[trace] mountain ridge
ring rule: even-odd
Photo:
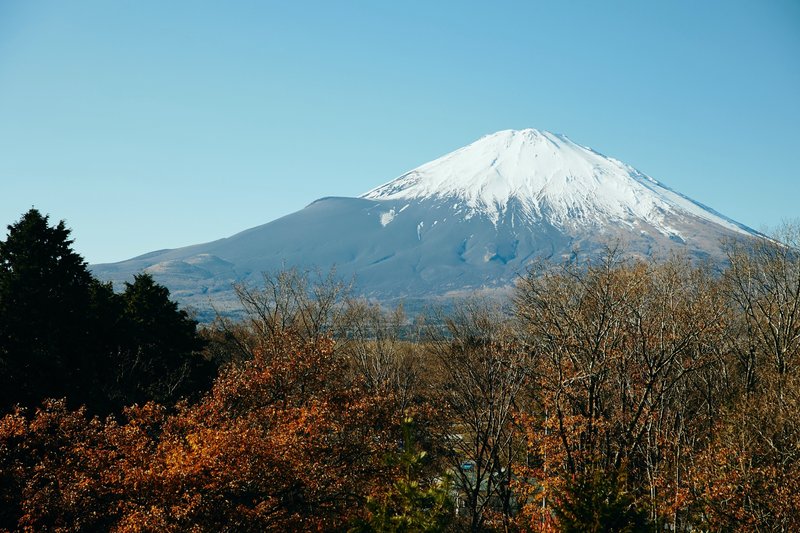
[[[335,265],[339,274],[346,278],[354,276],[359,293],[380,301],[439,298],[454,293],[507,288],[534,258],[561,261],[572,256],[576,248],[588,255],[599,253],[609,241],[625,240],[630,255],[645,257],[681,250],[696,258],[721,259],[724,255],[720,241],[727,238],[761,237],[758,233],[710,209],[624,163],[574,143],[565,136],[529,129],[499,131],[414,169],[357,197],[325,197],[314,201],[301,210],[223,239],[176,249],[151,252],[126,261],[92,267],[97,277],[119,283],[130,279],[135,272],[147,270],[168,287],[180,302],[206,309],[213,305],[236,306],[231,284],[238,281],[258,284],[262,271],[273,271],[288,267],[327,269]]]

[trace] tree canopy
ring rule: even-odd
[[[91,336],[90,316],[86,311],[90,305],[94,281],[84,260],[71,247],[70,231],[62,221],[51,227],[47,216],[32,208],[16,223],[8,226],[8,238],[0,244],[0,362],[2,369],[0,388],[4,407],[14,402],[32,403],[44,397],[59,397],[80,393],[85,383],[75,383],[71,378],[80,375],[85,379],[92,370],[84,355]]]
[[[35,406],[44,398],[67,398],[71,406],[85,405],[93,413],[114,412],[132,403],[154,400],[169,402],[192,393],[194,387],[208,387],[212,376],[210,366],[197,355],[203,344],[196,332],[197,324],[169,298],[169,291],[147,274],[138,275],[122,294],[115,294],[110,284],[104,284],[93,277],[82,257],[73,250],[69,230],[63,221],[51,226],[47,216],[32,208],[15,223],[9,226],[6,241],[0,241],[0,409],[7,410],[14,405]]]

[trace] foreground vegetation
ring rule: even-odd
[[[120,294],[93,279],[70,246],[68,231],[32,210],[13,226],[0,248],[0,377],[3,387],[0,424],[0,529],[38,531],[588,531],[700,530],[800,531],[800,263],[796,230],[783,233],[782,241],[729,245],[729,263],[722,272],[675,258],[658,264],[628,261],[611,249],[603,261],[535,267],[521,280],[507,309],[484,302],[464,302],[451,314],[408,323],[400,309],[390,312],[351,297],[341,281],[290,271],[265,276],[263,287],[237,287],[247,317],[240,321],[222,320],[201,330],[149,276],[141,275]]]

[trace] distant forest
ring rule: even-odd
[[[433,532],[438,531],[800,531],[800,228],[786,227],[772,240],[730,242],[725,265],[700,264],[678,257],[659,262],[633,261],[615,248],[599,259],[532,264],[508,302],[463,300],[445,312],[407,319],[402,308],[387,309],[358,297],[336,276],[292,270],[264,274],[263,284],[235,287],[246,314],[201,326],[148,273],[116,289],[94,278],[72,246],[69,229],[32,208],[11,226],[0,246],[0,531],[243,531]]]

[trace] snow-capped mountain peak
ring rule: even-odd
[[[742,233],[750,233],[747,229],[676,193],[630,166],[572,142],[565,136],[535,129],[519,130],[506,130],[485,136],[471,144],[421,166],[364,194],[362,198],[378,200],[409,200],[438,199],[464,205],[467,216],[486,215],[495,223],[512,206],[518,209],[520,215],[533,221],[545,220],[559,227],[576,226],[602,226],[614,221],[632,225],[637,221],[647,223],[667,235],[673,232],[665,222],[665,215],[676,211],[696,216]]]
[[[184,303],[208,310],[210,305],[237,307],[233,282],[263,283],[262,272],[294,267],[327,269],[333,265],[344,280],[355,277],[360,292],[379,301],[406,299],[420,303],[436,298],[482,291],[507,291],[533,260],[569,261],[576,252],[592,257],[603,253],[610,242],[621,242],[628,256],[657,257],[677,250],[702,259],[724,259],[723,239],[758,238],[759,234],[670,189],[628,165],[578,145],[562,135],[530,129],[497,132],[409,172],[357,198],[327,197],[313,202],[304,209],[224,239],[171,250],[160,250],[116,264],[93,266],[96,276],[120,284],[143,270],[150,272]]]

